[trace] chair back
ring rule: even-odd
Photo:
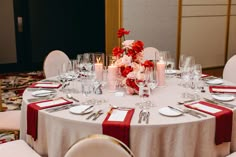
[[[231,57],[227,62],[224,68],[223,73],[223,79],[231,82],[236,83],[236,72],[235,74],[236,70],[235,72],[236,66],[236,55],[235,55]]]
[[[45,77],[47,78],[51,77],[59,75],[58,74],[59,69],[62,65],[62,64],[70,61],[69,57],[63,52],[59,50],[53,50],[55,51],[51,51],[46,57],[44,61],[44,63],[43,68]]]
[[[73,145],[72,146],[67,152],[65,156],[66,157],[92,157],[96,156],[107,157],[134,157],[134,156],[130,149],[123,143],[117,139],[106,135],[98,134],[94,134],[96,135],[91,135],[85,138],[80,140]]]
[[[148,47],[144,48],[143,52],[144,58],[144,60],[159,60],[159,50],[153,47]]]

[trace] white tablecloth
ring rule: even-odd
[[[177,117],[169,117],[161,115],[157,110],[161,108],[169,105],[178,107],[177,101],[181,99],[181,93],[187,90],[193,94],[193,90],[184,88],[177,85],[178,79],[176,78],[172,78],[167,80],[166,86],[156,88],[149,99],[157,106],[150,109],[150,117],[149,124],[141,123],[139,125],[138,120],[140,109],[134,104],[140,101],[140,97],[126,95],[122,97],[115,96],[114,93],[110,93],[104,89],[102,95],[91,95],[91,98],[95,98],[100,100],[104,99],[108,102],[101,105],[96,105],[94,110],[102,109],[106,113],[109,109],[109,104],[121,106],[135,107],[135,112],[130,125],[130,147],[136,156],[137,157],[224,157],[232,151],[236,151],[236,122],[235,109],[234,112],[232,138],[232,142],[224,143],[216,146],[214,142],[215,130],[215,117],[209,115],[205,118],[199,119],[187,114]],[[72,114],[67,110],[50,113],[40,109],[38,116],[38,138],[35,142],[30,136],[26,134],[27,120],[26,116],[28,103],[27,99],[32,98],[32,91],[26,90],[23,95],[21,122],[20,138],[26,140],[39,154],[51,157],[63,157],[66,152],[71,145],[81,138],[91,134],[102,133],[102,123],[106,116],[106,114],[104,114],[95,121],[90,120],[86,120],[88,115],[78,115]],[[207,88],[205,93],[200,93],[201,97],[206,97],[211,98]],[[84,101],[85,97],[80,93],[75,95],[80,101]],[[66,95],[58,91],[57,97]],[[236,105],[236,101],[230,102]]]

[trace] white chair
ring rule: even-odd
[[[223,79],[224,79],[231,82],[236,83],[236,75],[235,71],[236,63],[236,55],[235,55],[231,57],[227,62],[224,68],[223,73]]]
[[[96,135],[91,135],[85,138],[80,140],[73,145],[72,146],[67,152],[65,155],[65,157],[92,157],[96,156],[107,157],[134,157],[134,156],[130,149],[123,143],[115,138],[106,135],[98,134],[94,134]]]
[[[159,60],[159,50],[153,47],[146,47],[146,49],[145,47],[143,51],[144,59],[145,60],[156,60],[154,59]]]
[[[17,141],[13,141],[2,144],[0,144],[0,155],[3,157],[42,157],[34,151],[25,141],[21,140],[15,140]]]
[[[230,154],[227,156],[225,157],[236,157],[236,152],[233,152],[235,153]]]
[[[58,75],[58,71],[62,64],[65,63],[69,62],[70,60],[68,56],[63,52],[59,50],[53,50],[55,51],[51,51],[46,57],[44,61],[44,63],[43,68],[45,77],[47,78],[51,77],[56,76]]]

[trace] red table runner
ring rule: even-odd
[[[58,106],[69,104],[74,102],[72,102],[67,100],[63,98],[61,98],[59,98],[55,100],[49,100],[37,102],[32,103],[27,106],[27,134],[32,136],[35,141],[37,138],[37,132],[38,128],[37,130],[38,124],[38,112],[39,110],[48,108]],[[41,107],[37,105],[37,104],[49,102],[53,102],[53,101],[55,102],[59,100],[60,102],[60,99],[61,99],[61,102],[59,103],[46,106]]]
[[[108,113],[105,119],[102,124],[103,130],[103,134],[105,134],[114,137],[118,139],[124,143],[128,146],[129,146],[129,140],[130,128],[130,124],[134,111],[134,109],[132,109],[128,110],[128,111],[124,120],[125,121],[110,121],[108,120],[111,114],[114,109],[114,108],[110,110],[112,111]]]
[[[221,106],[206,102],[202,101],[196,103],[185,105],[185,106],[189,108],[201,111],[214,116],[216,117],[215,137],[215,143],[216,145],[220,144],[224,142],[230,142],[231,140],[232,132],[232,128],[233,114],[232,110],[226,108]],[[214,113],[209,112],[205,110],[194,107],[193,105],[198,103],[209,107],[210,107],[221,110],[221,111]]]

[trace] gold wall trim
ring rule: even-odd
[[[106,55],[108,55],[112,53],[112,49],[116,46],[120,45],[120,41],[117,37],[117,31],[122,25],[121,26],[122,16],[122,0],[105,0],[105,45]]]
[[[181,6],[227,6],[229,4],[184,4]]]
[[[227,14],[225,15],[202,15],[196,16],[198,15],[194,16],[182,16],[182,18],[187,18],[200,17],[223,17],[227,16]]]
[[[229,37],[230,25],[230,21],[231,7],[231,2],[232,4],[231,0],[228,0],[228,6],[227,15],[227,19],[226,34],[225,49],[225,65],[228,59],[228,49],[229,43],[228,45],[229,41]]]
[[[177,43],[176,58],[176,66],[179,67],[180,49],[181,51],[181,40],[182,24],[182,0],[179,0],[178,3],[178,20],[177,35]]]

